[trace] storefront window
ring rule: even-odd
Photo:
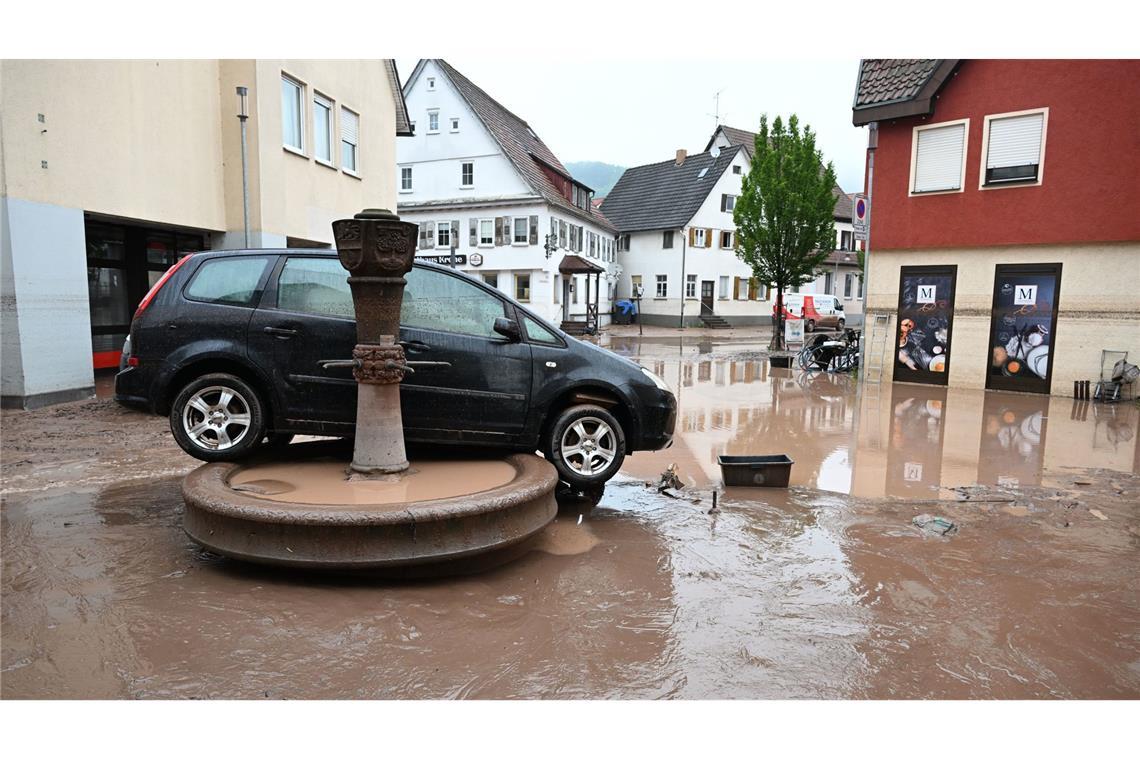
[[[1055,332],[1061,270],[1061,264],[1039,265],[998,265],[996,269],[991,323],[986,387],[992,389],[1045,393],[1050,390],[1053,336]]]
[[[894,380],[946,385],[948,377],[956,274],[956,266],[932,267],[902,267],[901,272],[896,337],[897,350],[894,360]]]

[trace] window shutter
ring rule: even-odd
[[[927,192],[947,190],[956,190],[961,188],[962,163],[965,134],[965,124],[958,124],[945,127],[928,129],[920,131],[917,138],[914,192]]]
[[[727,209],[727,194],[722,194],[721,196],[720,211],[725,212]]]
[[[423,249],[428,246],[427,239],[427,228],[425,224],[418,225],[419,239],[418,248]]]
[[[1044,115],[1040,113],[990,120],[986,169],[1033,165],[1039,164],[1042,132]]]
[[[469,221],[469,243],[470,247],[476,247],[478,243],[478,220],[472,217]]]
[[[551,228],[550,233],[552,241],[553,242],[557,239],[557,220],[553,217],[551,217]]]
[[[694,247],[696,243],[696,228],[689,228],[689,238],[688,242],[690,247]]]
[[[749,278],[749,294],[751,300],[759,300],[759,286],[757,278]]]
[[[740,288],[741,278],[735,277],[732,279],[734,280],[733,299],[736,300],[740,300]]]
[[[460,248],[460,240],[459,236],[461,227],[460,226],[460,220],[451,220],[451,243],[456,248]]]
[[[539,218],[536,214],[529,217],[529,243],[532,245],[537,245],[538,241],[538,230]]]
[[[427,236],[427,247],[431,248],[434,247],[436,242],[435,237],[435,222],[426,222]]]
[[[341,128],[342,140],[350,143],[358,146],[359,119],[358,115],[351,111],[342,107],[341,112]]]
[[[495,217],[495,234],[494,238],[495,242],[495,246],[499,246],[503,245],[503,217]]]

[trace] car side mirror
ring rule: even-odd
[[[518,323],[514,320],[503,317],[495,318],[493,328],[494,332],[508,339],[513,342],[521,341],[521,333],[519,329]]]

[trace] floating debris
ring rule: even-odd
[[[926,514],[922,514],[913,518],[912,523],[928,534],[943,536],[952,535],[958,531],[958,526],[953,522],[943,517]]]

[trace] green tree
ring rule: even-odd
[[[800,131],[798,118],[793,114],[785,125],[778,115],[769,127],[766,115],[762,116],[749,173],[744,177],[742,193],[735,203],[734,218],[737,229],[736,255],[751,267],[754,277],[761,283],[768,283],[777,290],[775,332],[771,345],[774,350],[783,349],[783,294],[788,288],[803,285],[815,279],[817,270],[834,246],[835,236],[833,216],[836,199],[832,192],[836,182],[832,163],[824,163],[810,125]]]

